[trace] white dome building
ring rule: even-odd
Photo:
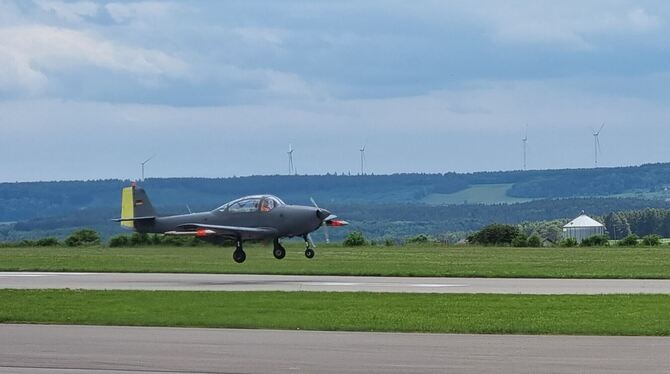
[[[599,222],[584,214],[583,214],[566,224],[563,228],[563,238],[572,238],[576,239],[578,243],[587,238],[596,235],[601,235],[605,234],[605,226]]]

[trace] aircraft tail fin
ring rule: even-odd
[[[135,228],[135,221],[154,219],[156,218],[156,213],[145,190],[133,184],[134,185],[122,189],[121,218],[115,221],[120,222],[122,226],[130,228]]]

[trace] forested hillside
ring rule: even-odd
[[[583,210],[592,215],[605,215],[611,212],[669,207],[670,164],[655,164],[635,167],[563,170],[431,174],[410,174],[353,176],[345,175],[301,176],[258,176],[214,179],[194,178],[149,179],[143,183],[159,213],[185,213],[188,205],[192,210],[208,210],[242,195],[265,193],[276,194],[289,203],[309,204],[309,198],[314,197],[319,204],[350,220],[353,225],[372,237],[405,236],[420,233],[440,234],[475,230],[490,222],[515,223],[526,221],[572,218]],[[108,236],[121,230],[108,220],[118,215],[121,188],[128,185],[131,181],[99,180],[0,184],[0,222],[13,222],[0,226],[0,240],[52,234],[62,236],[74,227],[94,227]],[[435,204],[441,197],[458,196],[477,185],[477,194],[487,193],[486,186],[496,186],[498,194],[486,200],[490,204]],[[527,202],[501,204],[521,197]],[[500,185],[507,189],[500,192]]]

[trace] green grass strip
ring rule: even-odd
[[[232,249],[212,247],[180,248],[173,247],[115,248],[0,248],[0,271],[78,271],[101,272],[172,272],[336,275],[495,277],[584,278],[670,278],[670,248],[505,248],[457,247],[426,245],[409,245],[401,247],[370,246],[354,248],[335,246],[319,246],[316,257],[310,260],[304,257],[302,244],[290,243],[287,247],[287,257],[280,261],[273,258],[270,246],[247,246],[247,260],[243,265],[232,262]]]
[[[171,326],[364,331],[508,334],[630,335],[670,336],[670,295],[605,295],[595,296],[573,295],[510,295],[335,293],[317,292],[189,292],[167,291],[85,291],[63,290],[0,290],[0,322],[148,326]]]

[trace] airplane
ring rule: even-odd
[[[122,199],[121,217],[113,220],[125,227],[140,233],[153,233],[180,236],[193,236],[217,244],[222,244],[227,241],[235,241],[236,247],[232,257],[236,263],[243,263],[247,257],[243,249],[243,242],[249,240],[274,241],[273,255],[277,260],[285,257],[286,252],[280,241],[283,238],[302,237],[305,242],[305,257],[312,259],[315,254],[315,246],[309,233],[318,230],[322,225],[337,227],[348,225],[348,222],[340,219],[327,210],[319,208],[313,200],[314,206],[288,205],[274,195],[256,195],[243,197],[227,203],[211,211],[161,217],[157,215],[145,190],[133,182],[130,187],[122,188]]]

